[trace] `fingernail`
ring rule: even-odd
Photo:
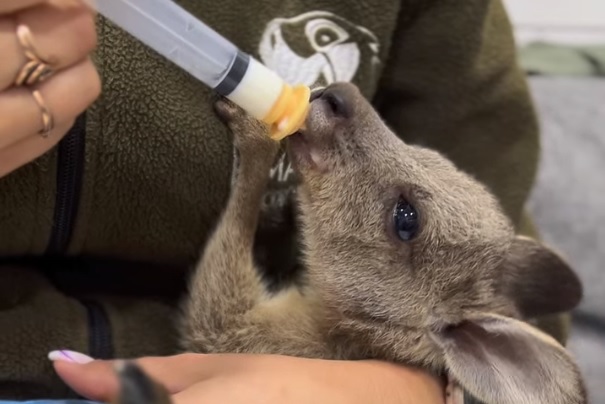
[[[78,352],[67,350],[56,350],[58,351],[53,351],[48,354],[48,359],[52,361],[61,361],[80,364],[86,364],[94,361],[94,359],[84,354]]]

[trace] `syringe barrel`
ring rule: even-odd
[[[275,73],[247,54],[238,49],[235,45],[171,0],[93,0],[94,5],[98,12],[211,88],[230,99],[256,118],[272,125],[291,126],[293,121],[286,125],[283,114],[287,114],[293,109],[300,110],[293,104],[307,101],[300,90],[292,97],[292,88]],[[296,121],[300,122],[300,114],[304,112],[298,111]],[[276,108],[282,111],[282,115],[276,112]],[[276,116],[275,122],[269,117]],[[279,104],[288,106],[278,108]]]
[[[176,3],[170,0],[95,0],[95,7],[100,13],[159,53],[173,62],[210,87],[214,88],[221,83],[239,53],[237,47],[203,23],[195,18]]]

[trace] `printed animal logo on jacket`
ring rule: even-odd
[[[275,71],[287,81],[294,84],[299,83],[310,85],[327,85],[337,81],[352,82],[359,71],[365,71],[371,78],[379,63],[378,53],[379,47],[378,38],[366,28],[350,22],[332,13],[323,11],[312,11],[292,18],[277,18],[269,22],[262,37],[259,48],[259,54],[263,63]]]
[[[379,46],[377,37],[369,30],[332,13],[324,11],[312,11],[290,18],[275,18],[268,23],[260,41],[259,54],[261,61],[291,84],[304,84],[310,86],[324,86],[339,81],[352,82],[361,71],[365,77],[372,77],[376,72],[380,61],[378,56]],[[293,171],[286,155],[281,154],[270,174],[272,183],[265,203],[277,207],[283,205],[288,198],[284,189],[291,186],[279,186],[290,182]]]

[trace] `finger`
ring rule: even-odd
[[[25,9],[39,4],[46,3],[48,0],[0,0],[0,14],[6,14]]]
[[[0,0],[0,15],[4,14],[8,14],[27,9],[40,4],[49,4],[55,7],[64,9],[78,7],[83,3],[92,9],[92,4],[89,4],[94,0]]]
[[[49,137],[45,139],[40,136],[29,137],[7,148],[0,151],[0,178],[1,178],[22,166],[34,160],[44,154],[58,143],[69,130],[73,123],[73,121],[59,126],[49,133]]]
[[[116,395],[119,386],[114,367],[115,361],[103,361],[97,360],[84,365],[60,361],[53,362],[56,371],[63,381],[79,394],[92,400],[107,401]],[[183,354],[167,357],[150,357],[134,360],[152,379],[164,385],[169,392],[173,394],[181,391],[203,379],[209,372],[209,365],[205,360],[206,355],[198,354]]]
[[[98,97],[101,87],[100,80],[96,70],[92,63],[88,60],[62,72],[47,82],[43,83],[39,88],[40,93],[52,115],[56,125],[61,125],[72,120],[81,113]],[[18,87],[0,93],[0,151],[30,136],[41,137],[37,134],[42,128],[42,113],[39,105],[28,88]]]
[[[225,404],[244,403],[252,401],[250,398],[254,396],[249,394],[250,392],[245,389],[246,385],[242,384],[240,388],[232,389],[228,389],[224,382],[221,378],[217,378],[195,384],[172,396],[172,404],[197,404],[201,403],[216,404]],[[257,390],[255,393],[260,394]]]
[[[76,7],[80,7],[84,5],[92,10],[94,9],[94,0],[46,0],[51,5],[62,9],[66,9]]]
[[[85,365],[61,361],[56,361],[52,364],[60,378],[73,390],[80,395],[91,400],[108,401],[114,396],[118,390],[118,381],[114,370],[112,366],[113,361],[102,361],[98,360]]]
[[[20,72],[28,61],[23,46],[19,41],[17,34],[18,26],[23,25],[28,29],[32,48],[39,58],[50,64],[55,71],[71,66],[85,59],[92,50],[96,47],[97,41],[96,31],[93,14],[85,7],[72,8],[66,11],[44,4],[20,13],[16,18],[4,18],[0,20],[0,47],[3,53],[3,62],[0,71],[0,90],[5,89],[13,85]]]

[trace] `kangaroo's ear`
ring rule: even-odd
[[[431,336],[443,350],[450,374],[472,395],[483,402],[498,404],[585,404],[587,399],[584,384],[579,370],[575,362],[563,347],[552,338],[526,323],[494,314],[479,314],[457,325],[434,330]]]
[[[514,240],[501,268],[503,279],[499,286],[503,288],[502,292],[513,300],[523,316],[528,318],[569,311],[578,305],[582,297],[582,285],[578,277],[564,259],[543,244],[530,238],[518,236]]]

